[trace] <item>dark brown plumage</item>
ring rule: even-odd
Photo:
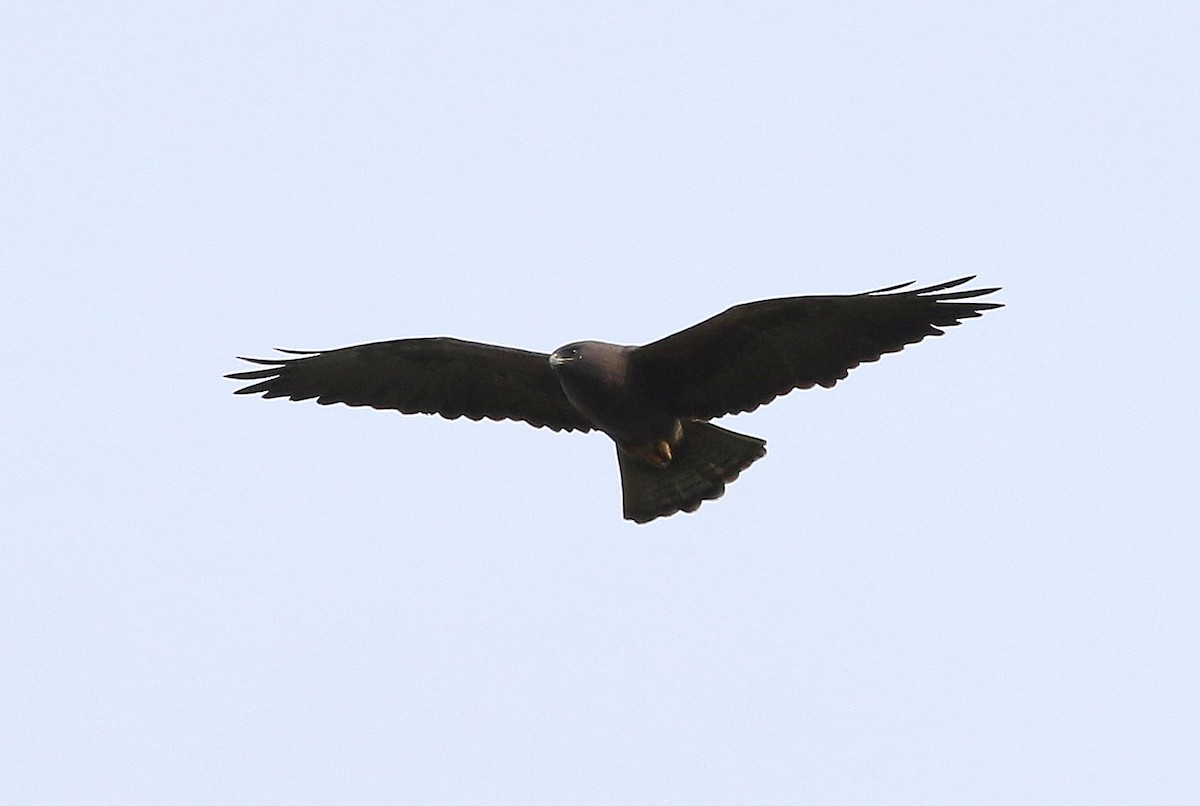
[[[549,366],[547,354],[447,338],[418,338],[365,344],[325,351],[278,350],[301,358],[243,359],[269,368],[229,374],[225,377],[261,382],[236,390],[236,394],[262,394],[264,398],[284,397],[296,401],[312,399],[323,405],[338,403],[411,413],[439,414],[451,420],[464,416],[470,419],[517,420],[554,430],[590,430],[593,426],[570,405]]]
[[[547,354],[445,338],[403,339],[314,352],[281,350],[297,358],[243,359],[267,367],[226,376],[255,382],[236,393],[360,406],[474,419],[512,419],[555,430],[602,431],[616,441],[622,480],[625,517],[641,523],[682,510],[693,511],[704,501],[721,496],[727,483],[765,453],[765,442],[704,422],[722,415],[750,411],[796,388],[832,387],[854,368],[1002,305],[975,299],[999,289],[991,288],[950,291],[974,278],[968,277],[924,288],[904,290],[911,282],[860,294],[781,298],[742,304],[684,330],[638,348],[591,341],[573,343]]]

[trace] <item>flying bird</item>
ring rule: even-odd
[[[445,337],[391,340],[322,351],[278,350],[298,358],[242,359],[267,368],[233,373],[225,377],[256,382],[235,393],[342,404],[473,419],[516,420],[557,431],[602,432],[614,440],[621,479],[624,517],[640,524],[681,511],[693,512],[705,501],[723,496],[726,485],[766,453],[764,440],[712,425],[711,419],[753,410],[794,389],[833,386],[861,363],[874,361],[1001,304],[976,300],[999,288],[955,290],[974,276],[912,290],[910,282],[858,294],[788,297],[743,303],[679,332],[642,346],[625,346],[596,341],[577,341],[548,354]]]

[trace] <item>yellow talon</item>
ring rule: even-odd
[[[666,439],[630,448],[630,452],[637,456],[647,463],[655,467],[664,468],[670,464],[673,458],[671,445]]]
[[[683,431],[681,423],[676,421],[669,437],[639,445],[621,446],[628,452],[638,457],[650,465],[660,468],[666,468],[673,460],[673,445],[677,443],[682,439]]]

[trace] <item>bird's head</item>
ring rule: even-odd
[[[572,362],[577,362],[583,359],[585,351],[585,343],[573,343],[559,348],[552,353],[549,358],[549,362],[551,366],[556,368]]]
[[[552,369],[559,374],[579,378],[590,378],[599,383],[617,383],[624,379],[627,357],[633,348],[594,341],[579,341],[558,348],[548,358]]]

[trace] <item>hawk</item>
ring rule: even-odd
[[[705,501],[722,496],[728,483],[765,454],[765,440],[715,426],[710,419],[753,410],[792,390],[834,386],[857,366],[920,341],[1002,304],[977,300],[999,288],[960,289],[972,276],[913,290],[911,282],[856,294],[788,297],[743,303],[679,332],[642,346],[625,346],[596,341],[575,341],[548,354],[445,337],[392,340],[321,351],[278,350],[295,357],[241,359],[266,367],[225,376],[252,382],[235,393],[359,406],[470,419],[516,420],[557,431],[602,432],[615,442],[622,487],[624,517],[641,524],[681,511],[693,512]]]

